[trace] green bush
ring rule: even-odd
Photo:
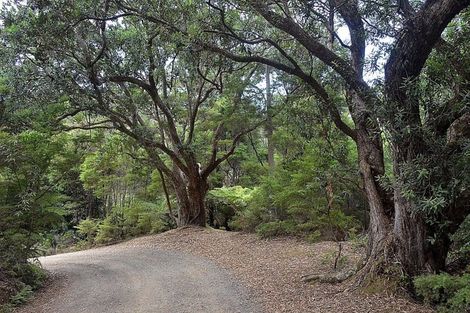
[[[208,199],[212,199],[220,203],[230,204],[240,208],[246,207],[251,200],[253,196],[254,189],[246,188],[239,186],[235,186],[229,187],[216,188],[209,191],[207,197]]]
[[[25,285],[17,294],[13,295],[10,299],[10,301],[13,306],[17,306],[24,303],[30,298],[32,297],[33,291],[32,287],[28,285]]]
[[[153,213],[143,213],[139,214],[136,226],[134,229],[137,235],[142,234],[154,234],[162,232],[168,229],[164,221],[157,214]]]
[[[157,219],[152,221],[152,227],[150,232],[151,234],[155,234],[163,232],[169,229],[165,222],[161,219]]]
[[[15,268],[11,269],[13,277],[8,278],[6,282],[2,281],[4,283],[11,284],[11,290],[8,291],[6,295],[11,295],[9,299],[2,299],[8,301],[2,305],[0,300],[0,313],[9,313],[13,311],[13,308],[26,302],[33,295],[33,291],[36,290],[42,286],[47,277],[46,272],[37,264],[27,262],[17,264]],[[0,280],[5,279],[5,273],[0,276]],[[0,266],[0,273],[2,270]]]
[[[143,213],[138,215],[137,224],[135,228],[136,235],[139,234],[146,234],[151,233],[152,229],[152,225],[154,217],[154,215],[150,213]]]
[[[112,214],[105,218],[102,223],[99,224],[97,234],[95,240],[98,243],[108,243],[119,240],[123,239],[124,231],[124,218],[118,214],[113,214]]]
[[[321,232],[318,230],[317,230],[307,235],[305,239],[310,243],[315,243],[319,241],[321,237]]]
[[[96,234],[94,241],[99,244],[108,243],[125,239],[131,237],[146,234],[150,234],[159,233],[170,228],[167,222],[164,220],[165,216],[164,211],[161,207],[154,203],[140,201],[136,201],[131,205],[123,208],[119,207],[115,207],[109,215],[101,222],[95,221],[91,223],[87,220],[82,221],[77,228],[85,233],[89,230],[92,234],[94,230],[93,224],[97,226]],[[81,227],[83,222],[85,227]]]
[[[469,312],[470,310],[470,285],[467,285],[467,286],[457,291],[454,296],[450,299],[449,300],[447,304],[447,308],[443,311],[450,313],[458,313]]]
[[[345,182],[355,179],[352,172],[346,175],[346,179],[342,180],[332,174],[339,164],[329,158],[323,159],[321,155],[311,154],[306,152],[302,157],[288,160],[278,165],[270,175],[261,178],[261,184],[250,192],[248,198],[241,198],[245,194],[242,187],[222,188],[216,194],[237,208],[236,213],[229,225],[234,229],[248,231],[255,231],[263,237],[270,237],[279,234],[288,234],[303,237],[310,241],[325,240],[346,240],[360,228],[358,218],[352,215],[357,209],[349,208],[351,198],[361,198],[356,189]],[[326,192],[327,187],[335,191],[329,200]],[[312,145],[308,149],[317,151],[318,146]],[[220,192],[224,190],[230,191],[227,196]],[[240,197],[238,202],[244,205],[237,205],[236,197]]]
[[[124,215],[126,232],[125,230],[125,236],[133,236],[154,233],[158,233],[171,228],[166,219],[165,213],[167,209],[166,205],[162,202],[155,203],[139,200],[133,202],[133,204],[122,209]]]
[[[226,228],[245,229],[245,227],[241,225],[239,220],[232,224],[234,217],[244,211],[251,200],[256,189],[245,188],[240,186],[234,186],[232,187],[228,187],[216,188],[209,191],[206,200],[207,207],[210,211],[209,218],[209,224],[217,228],[222,226]]]
[[[459,227],[459,228],[451,237],[453,250],[450,255],[450,259],[453,260],[462,259],[468,261],[466,262],[468,265],[470,258],[470,213],[464,221]]]
[[[424,299],[426,303],[437,306],[439,311],[443,313],[464,313],[470,311],[470,274],[465,274],[461,276],[454,276],[444,273],[445,274],[433,275],[428,275],[420,276],[414,279],[414,284],[417,294]]]
[[[80,221],[80,223],[76,226],[74,227],[76,228],[78,233],[82,236],[89,242],[93,242],[96,235],[98,231],[100,222],[96,220],[88,218],[87,219]]]
[[[270,222],[261,224],[256,227],[256,233],[262,238],[269,238],[279,236],[291,235],[295,234],[295,224],[290,221],[278,221],[274,222]]]
[[[46,279],[47,278],[47,274],[45,270],[39,266],[39,262],[38,264],[35,264],[29,263],[22,266],[22,270],[20,272],[19,270],[21,282],[27,285],[31,286],[32,289],[35,290],[41,287]]]
[[[230,227],[236,230],[248,231],[249,232],[255,231],[256,227],[265,221],[268,221],[269,212],[262,207],[251,207],[244,210],[237,212],[234,218],[229,224]]]

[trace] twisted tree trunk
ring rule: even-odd
[[[403,188],[406,182],[403,174],[403,165],[416,159],[421,155],[432,153],[426,145],[422,132],[423,126],[420,116],[419,103],[409,91],[409,83],[419,76],[431,52],[439,41],[442,33],[452,19],[470,4],[470,0],[443,0],[441,1],[426,1],[421,9],[410,16],[402,31],[402,35],[396,43],[385,66],[385,82],[387,102],[387,106],[390,110],[390,130],[392,136],[393,163],[395,180],[394,191],[394,221],[392,233],[393,239],[390,244],[395,250],[395,254],[403,270],[410,275],[415,275],[424,272],[435,272],[443,269],[449,246],[449,240],[445,238],[446,234],[433,233],[432,229],[427,225],[422,214],[416,211],[416,203],[405,196]],[[401,121],[396,121],[393,112],[405,112]],[[438,236],[433,245],[426,238],[432,235]]]
[[[195,168],[190,171],[191,175],[184,175],[179,169],[175,169],[175,178],[172,182],[179,208],[177,217],[176,219],[178,227],[189,226],[187,225],[206,226],[206,215],[205,198],[209,187],[206,179],[200,176],[198,167],[196,164]]]

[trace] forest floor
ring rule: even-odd
[[[351,281],[338,284],[314,283],[303,283],[300,277],[306,274],[331,272],[335,256],[338,250],[337,242],[321,242],[313,244],[294,238],[279,238],[267,240],[259,239],[257,235],[235,232],[229,232],[207,228],[192,228],[172,230],[159,235],[142,237],[123,243],[130,246],[175,250],[210,259],[219,266],[226,269],[255,295],[266,313],[277,312],[352,313],[394,313],[398,312],[421,313],[435,312],[431,309],[404,297],[388,294],[386,289],[369,295],[363,292],[350,290]],[[350,243],[343,243],[343,266],[353,266],[360,258],[360,251],[356,251]]]
[[[301,281],[301,276],[306,274],[331,272],[338,245],[333,242],[322,242],[311,244],[292,238],[280,238],[262,241],[256,235],[193,227],[166,232],[162,234],[142,237],[111,246],[79,252],[48,257],[46,267],[54,273],[54,266],[67,269],[66,273],[38,294],[32,303],[15,311],[19,313],[46,312],[62,312],[53,308],[55,299],[60,299],[63,312],[152,312],[139,308],[131,297],[138,297],[138,304],[150,298],[168,307],[152,307],[159,312],[254,312],[275,313],[287,312],[350,313],[369,312],[390,313],[394,312],[429,313],[434,311],[405,297],[387,294],[387,289],[372,294],[350,290],[350,281],[339,284],[307,283]],[[361,254],[350,243],[344,243],[340,267],[354,266]],[[84,288],[83,284],[74,289],[73,283],[77,275],[91,284],[97,284],[91,291]],[[77,309],[77,301],[83,301],[90,292],[98,298],[87,304],[90,309]],[[102,294],[103,290],[120,285],[126,289]],[[124,281],[108,275],[121,275],[124,270],[130,281]],[[185,298],[184,305],[176,309],[167,305],[175,305],[170,299],[176,303]],[[165,287],[147,285],[164,281]],[[146,292],[135,292],[136,287]],[[133,258],[143,264],[134,264]],[[192,269],[189,277],[187,268]],[[113,300],[118,302],[118,310]],[[159,295],[156,299],[151,293]],[[110,286],[103,286],[107,281]]]

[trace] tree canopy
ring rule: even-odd
[[[322,239],[345,240],[362,232],[368,239],[366,256],[356,279],[361,286],[382,275],[411,276],[444,271],[468,257],[468,222],[470,210],[470,107],[469,0],[346,0],[296,1],[226,0],[156,1],[152,0],[50,1],[31,0],[4,6],[1,14],[0,41],[0,177],[1,215],[9,216],[0,233],[27,231],[35,233],[21,258],[25,261],[36,244],[43,239],[75,229],[88,243],[107,240],[188,225],[210,226],[259,232],[260,236],[292,235],[314,240]],[[33,215],[41,225],[24,224]]]

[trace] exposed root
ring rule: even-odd
[[[358,270],[354,282],[349,289],[350,290],[362,289],[364,292],[373,293],[386,290],[389,293],[395,294],[403,283],[402,278],[406,276],[402,266],[398,259],[396,257],[396,244],[391,235],[379,243],[376,247],[375,251],[373,251],[367,256],[362,265]]]
[[[321,274],[311,274],[302,276],[301,279],[302,282],[308,282],[317,281],[323,283],[328,283],[333,284],[340,283],[346,280],[352,276],[357,272],[351,268],[350,270],[338,272],[337,273]]]

